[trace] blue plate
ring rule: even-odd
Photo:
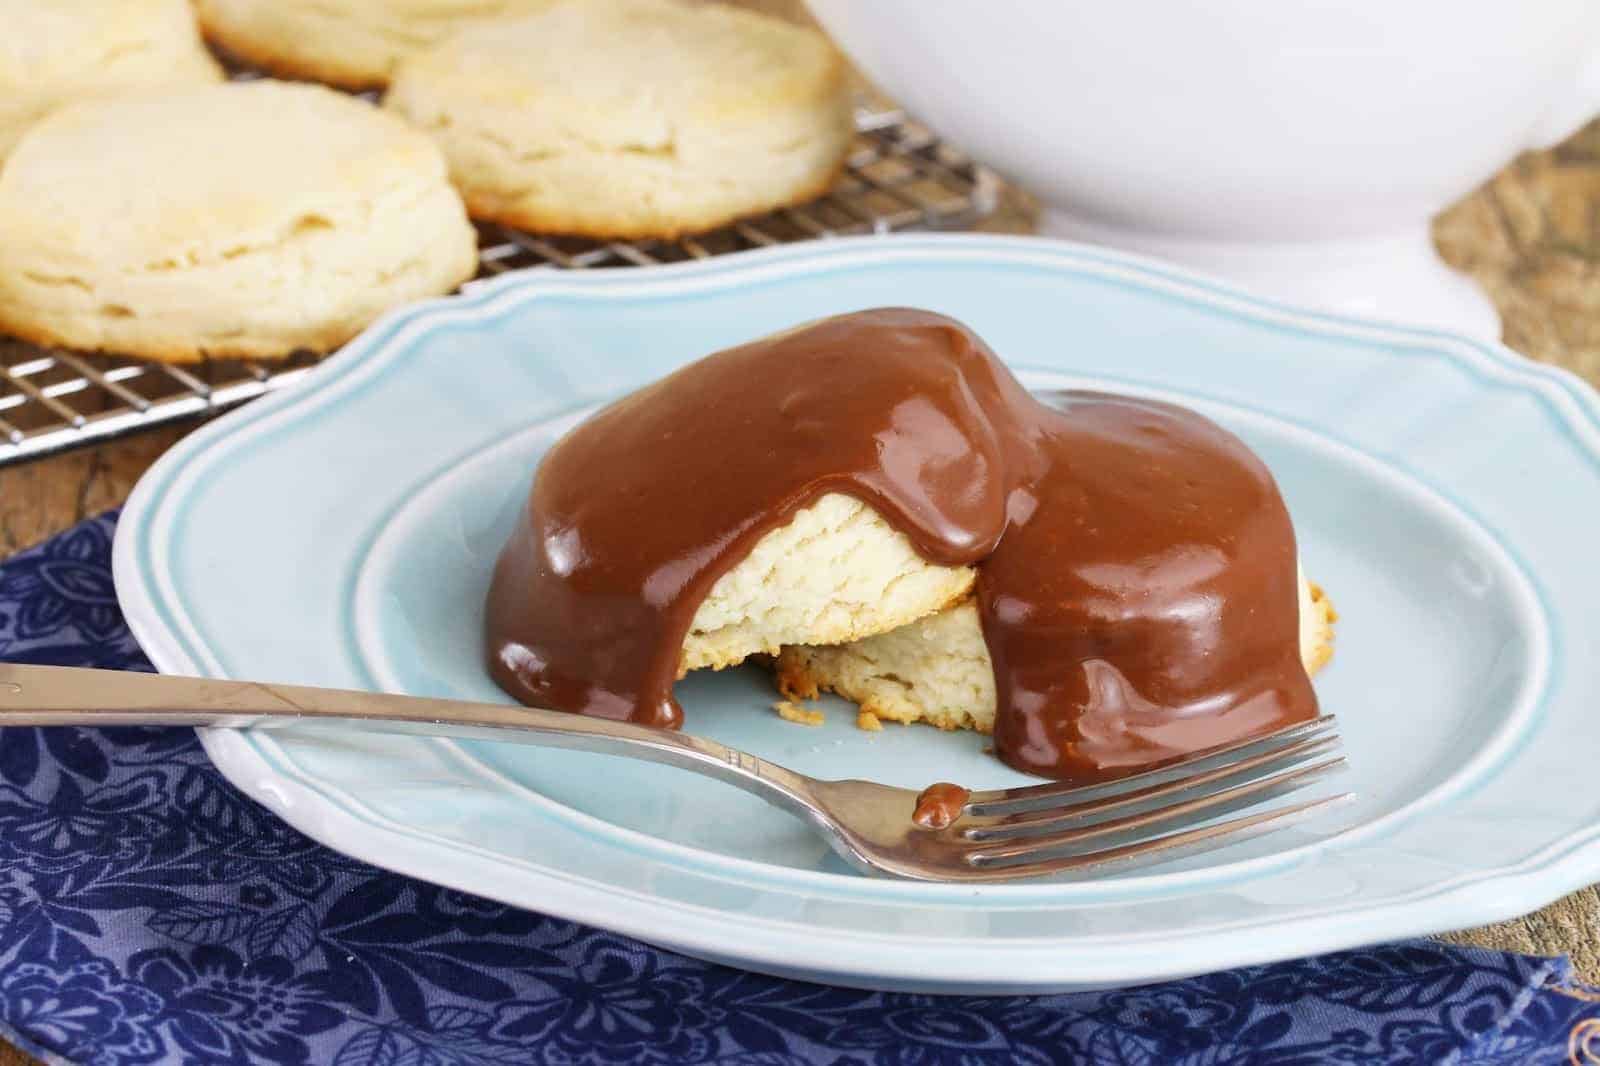
[[[1575,378],[1466,339],[1294,311],[1134,258],[1039,239],[899,237],[822,242],[652,270],[520,274],[390,315],[294,389],[222,419],[174,447],[141,483],[118,529],[116,587],[139,640],[163,671],[502,700],[480,666],[479,619],[486,578],[543,448],[588,411],[704,353],[821,315],[886,304],[924,306],[967,321],[1034,387],[1090,386],[1179,400],[1230,426],[1267,459],[1291,504],[1308,575],[1326,587],[1341,614],[1335,659],[1317,682],[1323,704],[1342,721],[1359,802],[1337,817],[1171,866],[1097,879],[975,888],[891,882],[852,874],[799,822],[727,787],[663,768],[521,746],[317,732],[206,735],[208,751],[232,780],[316,839],[378,865],[748,967],[850,984],[946,991],[1036,991],[1152,980],[1507,918],[1600,876],[1600,800],[1593,785],[1600,734],[1595,529],[1600,527],[1600,402]],[[912,787],[951,778],[983,788],[1023,780],[982,752],[981,738],[912,727],[863,734],[840,702],[816,730],[777,719],[768,679],[752,669],[689,679],[679,687],[691,729],[820,776],[867,776]]]

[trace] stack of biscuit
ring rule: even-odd
[[[844,64],[821,34],[767,16],[683,0],[367,0],[333,5],[307,0],[170,0],[0,0],[0,321],[0,330],[36,343],[177,362],[213,357],[272,359],[336,348],[393,305],[453,290],[475,270],[475,218],[546,233],[608,238],[673,238],[819,195],[841,168],[853,136]],[[388,89],[382,108],[330,89],[270,80],[226,85],[200,34],[222,51],[270,73],[352,89]]]
[[[901,723],[924,722],[945,730],[970,729],[986,734],[993,732],[997,703],[993,668],[974,597],[967,595],[914,621],[852,641],[828,645],[789,644],[780,649],[775,661],[777,687],[787,700],[814,699],[823,691],[833,692],[858,705],[861,728],[878,729],[882,719]],[[1307,673],[1314,675],[1332,658],[1335,611],[1323,591],[1302,577],[1300,581],[1299,648]]]

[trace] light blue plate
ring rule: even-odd
[[[1194,406],[1242,434],[1274,469],[1295,516],[1307,573],[1326,587],[1341,613],[1335,661],[1316,682],[1325,707],[1341,717],[1359,802],[1338,818],[1150,872],[1072,882],[969,888],[884,881],[851,874],[803,825],[743,794],[681,772],[565,752],[367,735],[209,733],[206,747],[230,779],[316,839],[378,865],[740,965],[844,983],[937,990],[1035,991],[1151,980],[1506,918],[1600,876],[1599,659],[1600,402],[1576,379],[1469,340],[1289,311],[1163,267],[1062,243],[983,237],[903,237],[817,243],[647,271],[522,274],[390,315],[296,388],[223,419],[177,445],[142,481],[118,528],[117,590],[140,642],[163,671],[502,699],[480,668],[479,611],[488,574],[541,450],[588,410],[704,353],[817,316],[885,304],[925,306],[966,320],[1035,387],[1088,386],[1167,397]],[[947,778],[984,788],[1023,780],[982,752],[982,738],[911,727],[862,734],[843,704],[827,703],[828,725],[812,730],[777,719],[768,680],[754,670],[693,678],[679,687],[691,729],[823,777],[868,776],[912,787]]]

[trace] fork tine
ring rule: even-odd
[[[1272,810],[1096,851],[1036,861],[1011,864],[981,864],[976,867],[984,876],[964,875],[963,880],[1007,881],[1056,874],[1100,870],[1110,866],[1127,867],[1174,860],[1242,842],[1289,827],[1354,799],[1354,793],[1341,793]]]
[[[1337,735],[1329,734],[1295,742],[1283,748],[1273,749],[1206,771],[1162,782],[1122,794],[1002,817],[997,823],[963,829],[961,835],[972,841],[1000,840],[1037,834],[1052,828],[1073,824],[1083,824],[1086,819],[1119,811],[1145,809],[1154,801],[1206,794],[1229,784],[1240,784],[1286,769],[1337,748],[1339,741]]]
[[[983,864],[1005,859],[1025,858],[1031,855],[1137,831],[1148,832],[1177,821],[1192,823],[1260,804],[1299,789],[1344,767],[1345,757],[1337,756],[1322,761],[1138,813],[1109,819],[1089,825],[973,846],[966,856],[968,862]]]
[[[1064,782],[974,793],[968,800],[967,813],[977,815],[1006,815],[1060,805],[1062,801],[1086,801],[1124,793],[1164,781],[1188,777],[1260,752],[1331,732],[1337,723],[1334,715],[1322,715],[1315,719],[1218,747],[1199,751],[1153,769],[1102,783],[1084,786]]]

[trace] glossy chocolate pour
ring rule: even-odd
[[[919,310],[881,309],[834,317],[709,356],[605,408],[557,442],[539,466],[529,502],[496,567],[486,615],[490,668],[497,682],[524,703],[672,728],[683,720],[671,691],[691,621],[710,588],[768,533],[828,492],[849,493],[873,507],[931,563],[978,567],[977,602],[998,688],[995,751],[1014,768],[1046,776],[1091,781],[1316,715],[1316,700],[1299,655],[1297,557],[1290,519],[1268,470],[1239,440],[1193,412],[1163,403],[1087,392],[1055,393],[1049,406],[1030,395],[975,335],[952,319]]]

